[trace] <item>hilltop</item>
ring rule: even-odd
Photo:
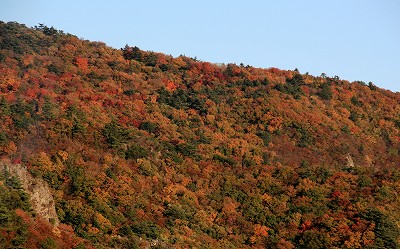
[[[116,50],[101,42],[91,42],[43,25],[32,28],[13,22],[0,22],[0,151],[3,162],[24,165],[32,176],[44,180],[50,188],[60,224],[56,227],[35,213],[19,180],[3,169],[0,183],[0,243],[7,248],[19,247],[36,248],[264,248],[398,248],[400,235],[400,183],[400,94],[381,89],[372,83],[351,82],[335,77],[308,75],[295,70],[265,69],[233,64],[214,64],[183,56],[177,57],[140,49],[132,44]]]

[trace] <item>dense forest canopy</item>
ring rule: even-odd
[[[338,77],[317,76],[273,68],[265,69],[233,64],[219,65],[184,56],[174,57],[128,45],[120,49],[111,48],[101,42],[91,42],[42,24],[32,28],[13,22],[0,22],[0,152],[3,162],[24,165],[33,176],[44,179],[51,189],[61,224],[56,227],[32,212],[28,197],[15,177],[1,169],[0,192],[0,244],[7,248],[25,247],[32,248],[318,248],[399,248],[400,230],[400,168],[400,94],[381,89],[372,83],[349,82]]]

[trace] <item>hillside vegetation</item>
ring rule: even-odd
[[[0,22],[0,153],[2,160],[24,165],[33,176],[44,179],[51,188],[60,224],[56,227],[33,212],[28,200],[17,179],[2,168],[0,186],[0,244],[8,248],[302,248],[399,248],[400,225],[400,95],[363,82],[349,82],[338,77],[317,76],[273,68],[265,69],[233,64],[219,65],[183,56],[175,57],[128,46],[118,50],[99,42],[90,42],[44,25],[28,28],[21,24]]]

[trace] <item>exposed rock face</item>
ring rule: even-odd
[[[12,164],[4,162],[0,162],[0,168],[8,171],[12,175],[19,178],[21,186],[30,197],[30,201],[33,209],[37,215],[47,220],[56,226],[60,223],[56,213],[53,196],[52,197],[50,189],[47,184],[43,179],[34,177],[29,173],[25,167],[19,164]]]
[[[354,162],[350,154],[347,154],[346,158],[347,160],[347,167],[352,168],[354,168],[355,164],[354,166]]]

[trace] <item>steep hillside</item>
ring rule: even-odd
[[[14,206],[0,203],[0,242],[11,248],[23,245],[29,248],[75,247],[80,248],[187,248],[398,248],[400,236],[400,168],[400,94],[381,89],[370,83],[345,81],[337,77],[317,76],[273,68],[263,69],[234,64],[218,65],[183,56],[175,57],[127,46],[119,51],[99,42],[89,42],[47,26],[28,28],[21,24],[0,22],[0,153],[4,161],[10,160],[15,164],[23,164],[34,177],[45,179],[51,189],[63,235],[30,210],[26,201]],[[9,173],[3,172],[0,188],[13,193],[21,190],[7,183]],[[48,232],[35,237],[35,230],[26,228],[39,225]],[[67,233],[69,241],[61,239]]]

